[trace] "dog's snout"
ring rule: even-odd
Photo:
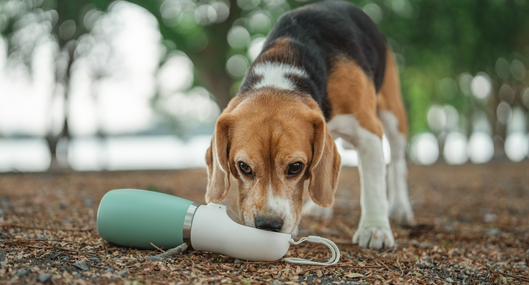
[[[255,228],[271,231],[277,232],[281,231],[283,224],[283,219],[279,217],[269,216],[256,216],[255,219]]]

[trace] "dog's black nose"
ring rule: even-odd
[[[271,231],[277,232],[281,231],[281,229],[283,225],[283,219],[279,218],[280,217],[268,216],[256,216],[255,219],[255,228]]]

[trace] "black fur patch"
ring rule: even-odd
[[[344,56],[355,61],[358,65],[373,81],[377,92],[381,88],[384,77],[386,61],[386,40],[375,24],[362,10],[348,3],[340,1],[324,1],[305,6],[287,13],[281,17],[264,44],[263,50],[253,64],[241,87],[241,93],[250,90],[260,80],[252,71],[254,65],[263,62],[282,62],[303,68],[310,78],[289,77],[299,90],[308,93],[318,103],[326,118],[330,119],[331,111],[327,96],[327,80],[335,60]],[[289,43],[289,50],[283,54],[274,53],[273,56],[266,56],[266,51],[272,48],[281,41],[286,39]]]

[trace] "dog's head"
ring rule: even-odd
[[[240,95],[232,100],[217,122],[212,143],[206,154],[208,169],[208,180],[206,202],[221,202],[226,196],[233,182],[238,181],[238,210],[241,221],[246,225],[268,230],[290,233],[297,228],[301,215],[304,186],[308,180],[308,190],[313,201],[323,207],[329,207],[333,204],[340,168],[340,158],[332,138],[326,128],[325,120],[315,101],[306,95],[294,94],[290,91],[278,91],[267,89],[248,94]]]

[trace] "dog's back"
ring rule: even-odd
[[[295,75],[291,76],[296,85],[296,89],[309,94],[317,101],[328,120],[331,115],[330,105],[327,96],[327,83],[331,72],[337,61],[346,58],[354,61],[368,77],[373,80],[377,93],[383,84],[386,62],[387,49],[385,39],[373,21],[360,9],[348,3],[340,1],[325,1],[304,6],[282,16],[268,37],[261,53],[253,64],[251,69],[241,87],[241,93],[253,89],[261,77],[253,71],[255,66],[264,63],[277,62],[303,68],[308,76],[304,78]]]
[[[276,39],[282,37],[287,36],[304,44],[308,52],[316,53],[326,60],[327,70],[337,57],[344,55],[355,60],[360,67],[368,74],[372,76],[377,90],[382,86],[386,61],[386,45],[384,36],[378,29],[375,23],[360,9],[348,3],[340,1],[325,1],[305,6],[284,15],[279,21],[277,26],[268,37],[265,47]]]

